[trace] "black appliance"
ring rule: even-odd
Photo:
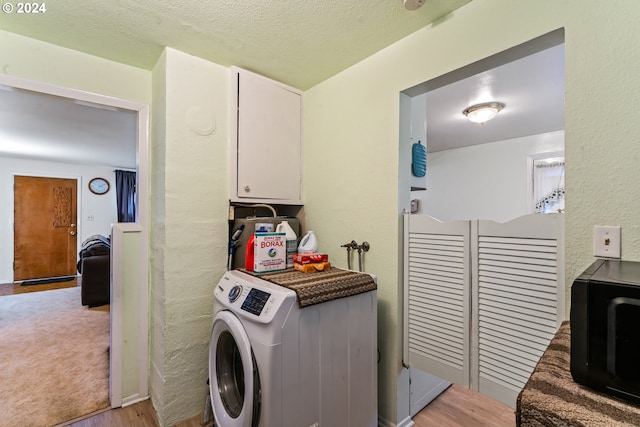
[[[613,260],[597,260],[576,279],[572,285],[570,318],[571,334],[571,349],[570,368],[574,381],[599,391],[640,405],[640,262]]]

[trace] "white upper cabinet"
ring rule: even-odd
[[[303,204],[302,179],[302,136],[301,132],[302,102],[302,93],[295,89],[251,72],[232,66],[232,90],[231,162],[231,202],[254,202],[284,204]]]

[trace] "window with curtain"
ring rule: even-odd
[[[115,170],[116,186],[117,212],[118,222],[135,222],[136,218],[136,172],[120,170]]]
[[[563,212],[565,208],[565,166],[564,157],[555,157],[557,158],[538,159],[533,162],[533,185],[535,213],[554,213]]]

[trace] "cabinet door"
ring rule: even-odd
[[[301,95],[280,84],[249,72],[239,72],[238,78],[237,177],[237,198],[244,200],[249,199],[268,200],[286,203],[300,203],[302,198],[301,189]]]

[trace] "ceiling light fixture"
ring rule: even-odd
[[[500,102],[489,102],[472,105],[466,108],[463,113],[471,122],[478,123],[482,124],[494,118],[505,106],[505,104]]]
[[[407,10],[415,10],[421,7],[425,2],[425,0],[403,0],[404,6]]]

